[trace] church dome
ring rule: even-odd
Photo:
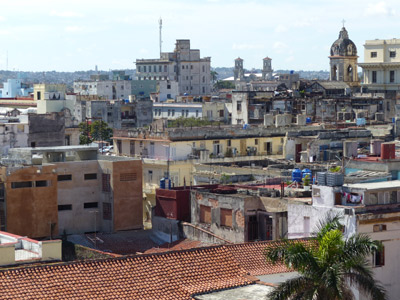
[[[333,56],[357,56],[357,50],[356,46],[353,41],[349,39],[347,30],[346,30],[344,26],[339,33],[339,38],[332,44],[330,52],[332,57]]]

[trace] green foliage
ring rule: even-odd
[[[220,182],[224,184],[228,183],[230,181],[231,177],[228,175],[224,173],[222,173],[220,178]]]
[[[101,141],[99,140],[110,142],[113,132],[112,128],[108,127],[107,123],[101,120],[96,120],[90,124],[83,122],[78,125],[79,127],[80,133],[79,140],[81,145],[84,144],[89,144],[94,141]]]
[[[218,122],[210,121],[204,119],[196,118],[193,117],[189,118],[180,117],[176,119],[170,122],[169,122],[168,126],[169,128],[180,127],[199,127],[213,125],[215,126],[219,124]]]
[[[227,81],[222,81],[221,80],[217,81],[214,85],[214,88],[217,89],[235,89],[235,84],[233,82]]]
[[[273,263],[282,262],[288,267],[297,271],[300,275],[281,284],[268,294],[268,299],[276,300],[280,299],[339,300],[355,299],[350,288],[354,287],[370,295],[374,299],[382,300],[386,299],[386,293],[382,285],[373,278],[373,273],[368,264],[367,257],[381,248],[381,243],[371,240],[366,234],[356,234],[345,240],[342,231],[343,227],[340,222],[342,216],[335,214],[327,214],[319,224],[317,230],[313,235],[311,243],[307,244],[293,240],[286,240],[272,245],[264,251],[267,259]]]
[[[333,167],[328,170],[331,172],[337,173],[341,172],[341,167],[339,166],[335,166],[337,167]]]
[[[233,153],[232,148],[227,148],[227,149],[224,156],[227,157],[233,157]]]
[[[310,184],[310,175],[308,174],[302,179],[303,181],[304,186],[309,186]]]

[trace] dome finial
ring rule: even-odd
[[[343,26],[342,26],[344,29],[345,25],[345,20],[343,18],[342,21]]]

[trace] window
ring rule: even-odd
[[[202,72],[205,72],[205,66],[203,64],[202,68]]]
[[[171,89],[171,85],[169,84],[167,84],[167,89]]]
[[[230,209],[225,209],[221,208],[220,211],[220,224],[221,226],[232,227],[232,210]]]
[[[376,58],[377,56],[377,52],[371,52],[371,58]]]
[[[375,267],[384,266],[385,264],[385,248],[383,245],[382,248],[379,250],[375,252],[373,261],[374,260],[373,264]]]
[[[258,139],[255,139],[255,145],[258,145]]]
[[[375,232],[386,231],[387,229],[387,225],[385,224],[377,224],[373,225],[373,232]]]
[[[72,205],[70,204],[66,204],[64,205],[58,205],[58,211],[61,211],[72,210]]]
[[[186,110],[186,117],[188,117],[189,112],[190,111]]]
[[[313,196],[318,197],[320,197],[320,189],[319,188],[315,188],[313,185],[312,192]]]
[[[146,66],[143,67],[145,73],[146,71],[147,73]]]
[[[182,65],[182,69],[184,69],[184,65]]]
[[[102,174],[102,191],[105,192],[110,192],[111,189],[110,184],[110,174]]]
[[[200,116],[199,115],[199,113],[197,109],[196,111],[196,117]]]
[[[212,224],[211,223],[211,207],[208,206],[200,205],[200,223]]]
[[[230,147],[231,147],[231,140],[227,140],[227,146]]]
[[[84,174],[84,180],[97,180],[97,173],[90,173],[88,174]]]
[[[162,67],[163,66],[159,65],[159,72],[162,72]]]
[[[25,188],[31,188],[32,186],[32,181],[26,181],[24,182],[13,182],[11,183],[11,187],[12,189]]]
[[[175,114],[175,110],[173,108],[172,112],[172,116],[176,115]]]
[[[205,87],[202,87],[202,92],[204,95],[205,91]]]
[[[84,203],[84,209],[93,208],[98,208],[98,202],[86,202],[88,203]]]
[[[202,77],[202,82],[205,83],[205,76]]]
[[[190,68],[193,69],[193,65],[190,65]]]
[[[141,66],[138,66],[138,72],[141,72]]]
[[[57,180],[60,181],[70,181],[72,180],[72,176],[71,174],[68,174],[64,175],[58,175]]]
[[[150,65],[149,67],[149,71],[150,73],[152,69]]]
[[[170,116],[171,111],[168,109],[168,116]]]
[[[167,72],[167,65],[164,65],[164,72]]]
[[[396,56],[396,52],[394,51],[389,51],[389,55],[391,58],[395,58]]]
[[[372,82],[375,83],[377,82],[377,71],[372,71]]]
[[[39,90],[37,93],[37,100],[41,100],[41,93]]]
[[[111,220],[112,218],[111,203],[103,203],[103,219],[106,220]]]
[[[52,181],[43,180],[39,180],[41,181],[36,181],[35,184],[36,187],[45,187],[50,186],[50,182]]]
[[[154,171],[150,170],[148,172],[148,181],[151,182],[152,182],[153,178],[153,172]]]
[[[135,141],[130,141],[130,155],[133,156],[135,155]],[[157,110],[155,110],[155,115],[157,114]]]
[[[120,176],[120,181],[133,181],[137,180],[137,173],[121,173]]]
[[[390,83],[394,83],[395,81],[395,72],[396,71],[392,70],[390,72]]]
[[[242,102],[240,101],[238,101],[237,104],[237,111],[241,111],[242,106]]]

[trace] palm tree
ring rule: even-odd
[[[340,222],[341,215],[328,214],[319,224],[316,232],[309,243],[291,240],[287,240],[270,246],[265,252],[267,259],[273,263],[282,262],[288,267],[298,272],[299,276],[288,280],[280,285],[267,295],[267,299],[278,300],[296,299],[325,300],[353,300],[354,296],[350,288],[355,287],[367,294],[371,295],[374,300],[386,300],[386,293],[382,285],[373,278],[373,274],[366,257],[380,250],[382,246],[380,242],[371,240],[366,234],[356,234],[345,240],[342,230],[343,227]]]

